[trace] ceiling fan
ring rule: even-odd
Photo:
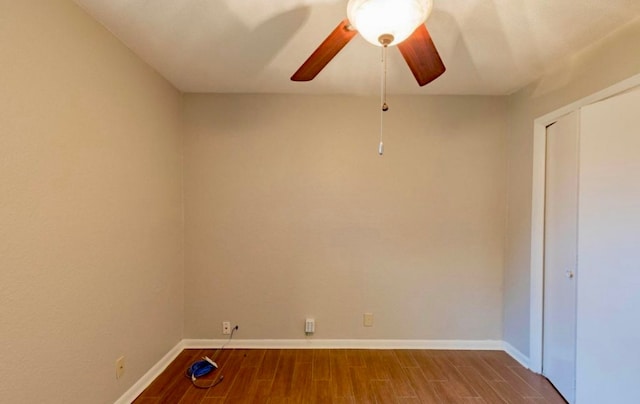
[[[397,45],[401,53],[420,86],[423,86],[439,77],[446,69],[424,23],[430,14],[433,4],[433,0],[349,0],[347,7],[347,18],[340,23],[291,77],[292,81],[311,81],[326,66],[358,32],[369,42],[384,48]]]

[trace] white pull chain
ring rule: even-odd
[[[384,122],[383,117],[384,113],[389,109],[388,105],[386,101],[386,93],[387,91],[386,86],[387,64],[387,45],[383,45],[382,50],[382,57],[381,92],[381,101],[380,124],[380,131],[378,153],[382,157],[384,153],[383,134],[383,124]]]

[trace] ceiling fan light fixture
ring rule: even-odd
[[[393,46],[407,39],[419,26],[425,22],[431,11],[433,4],[433,0],[349,0],[347,7],[347,13],[349,21],[362,36],[369,42],[378,46],[388,45]],[[389,42],[390,35],[393,39]],[[381,38],[386,38],[382,42]]]

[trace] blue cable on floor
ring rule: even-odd
[[[193,385],[197,388],[206,389],[211,388],[222,382],[225,376],[221,376],[210,384],[205,385],[197,383],[197,379],[210,373],[214,370],[218,368],[218,366],[214,361],[219,351],[223,349],[232,339],[235,331],[238,330],[237,324],[231,331],[229,338],[225,344],[215,352],[212,359],[207,356],[202,357],[202,360],[196,361],[186,370],[185,375],[187,378],[191,379]]]
[[[221,382],[225,377],[221,376],[216,380],[208,384],[197,383],[197,378],[204,376],[210,373],[214,370],[218,368],[217,364],[209,358],[205,356],[203,359],[195,362],[186,370],[185,376],[190,379],[192,383],[196,388],[207,389],[215,386]]]
[[[216,367],[208,361],[204,360],[200,360],[192,364],[187,370],[187,376],[192,377],[199,378],[213,371]]]

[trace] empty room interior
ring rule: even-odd
[[[0,0],[0,397],[2,403],[130,403],[186,353],[215,355],[225,380],[200,402],[553,402],[534,385],[542,374],[569,403],[640,403],[640,252],[640,4],[639,0],[585,1],[440,0],[396,2],[419,4],[425,14],[397,47],[393,35],[370,44],[357,7],[385,1],[307,0],[257,1],[209,0]],[[317,382],[312,373],[300,396],[275,397],[275,382],[257,384],[273,393],[271,398],[233,399],[230,392],[242,390],[260,370],[233,380],[232,351],[243,352],[245,364],[259,351],[262,368],[295,372],[299,363],[281,364],[307,350],[311,353],[307,369],[320,357],[335,374]],[[448,382],[471,383],[470,371],[491,369],[490,353],[513,364],[513,374],[501,375],[455,399],[438,389]],[[390,377],[357,385],[359,371],[341,368],[332,356],[374,353],[380,370],[389,369]],[[190,402],[184,395],[173,401],[160,394],[193,386],[182,367],[166,389],[137,402]],[[353,383],[341,401],[320,397],[338,375]],[[444,379],[430,379],[426,366],[432,358],[450,371]],[[510,376],[526,390],[515,399],[506,391]],[[395,370],[410,377],[405,391],[392,382]],[[325,40],[344,46],[329,57]],[[421,84],[421,72],[434,73]]]

